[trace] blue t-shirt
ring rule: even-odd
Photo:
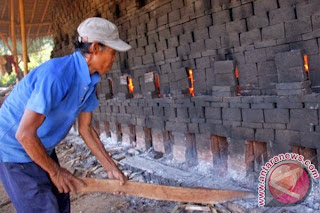
[[[32,161],[23,148],[20,143],[15,137],[16,132],[25,109],[28,109],[44,115],[45,119],[41,126],[37,129],[37,134],[49,155],[54,148],[68,133],[76,118],[80,112],[92,112],[98,105],[98,101],[96,97],[96,84],[100,81],[100,77],[98,73],[90,75],[87,63],[80,52],[75,52],[74,54],[59,58],[52,59],[36,68],[21,80],[6,99],[0,109],[0,162],[30,162]]]

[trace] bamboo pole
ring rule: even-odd
[[[28,45],[27,46],[28,50],[30,48],[33,43],[35,39],[33,38],[28,39],[30,40]],[[30,52],[29,53],[30,55]]]
[[[49,8],[50,0],[47,0],[45,7],[45,8],[42,14],[41,22],[42,24],[44,20],[47,12],[48,6]],[[38,37],[40,32],[40,26],[38,26],[38,28],[36,36]]]
[[[10,0],[10,7],[11,25],[11,37],[12,49],[11,53],[12,53],[15,64],[14,68],[15,70],[16,78],[16,82],[19,82],[19,77],[18,64],[17,47],[16,37],[15,26],[15,14],[14,12],[15,8],[14,4],[14,0]]]
[[[5,2],[3,6],[2,4],[3,8],[1,14],[1,20],[3,18],[8,5],[8,0],[5,0]]]
[[[14,0],[11,0],[10,7],[11,24],[11,36],[12,48],[12,52],[11,50],[13,57],[14,55],[14,62],[16,63],[18,62],[17,53],[16,37],[15,26],[15,19],[14,8],[15,10],[14,4]]]
[[[34,18],[35,13],[37,4],[37,0],[34,0],[33,6],[32,13],[30,21],[30,23],[32,23]],[[28,29],[27,37],[29,37],[31,29],[31,25]]]
[[[25,24],[24,7],[24,0],[19,0],[19,12],[20,16],[21,30],[21,37],[23,53],[24,70],[24,75],[25,77],[28,73],[28,68],[27,51],[26,35],[25,28]]]
[[[36,26],[34,27],[41,26],[50,25],[53,23],[49,22],[31,22],[33,23],[28,22],[30,23],[25,23],[26,28],[27,27],[29,27]],[[0,19],[0,24],[11,24],[11,21],[5,20]],[[15,23],[15,27],[19,27],[19,23]]]
[[[0,38],[2,39],[4,43],[7,47],[12,54],[12,50],[9,45],[7,40],[6,35],[0,34]]]

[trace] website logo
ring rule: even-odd
[[[288,153],[284,154],[281,154],[272,158],[263,166],[259,176],[258,195],[258,206],[288,206],[297,204],[301,202],[307,198],[312,187],[312,178],[317,179],[319,176],[319,174],[315,167],[310,160],[305,160],[303,156],[295,153]]]

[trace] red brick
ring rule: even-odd
[[[136,148],[142,151],[147,151],[152,145],[152,139],[151,130],[150,128],[142,127],[136,127]]]

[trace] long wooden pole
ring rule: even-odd
[[[2,34],[0,34],[0,38],[2,39],[4,43],[7,47],[12,54],[12,49],[11,49],[7,40],[7,36]]]
[[[31,23],[25,23],[25,26],[28,27],[37,26],[35,27],[40,26],[50,25],[53,23],[49,22],[35,22]],[[10,21],[0,19],[0,24],[9,24],[12,22]],[[18,27],[19,27],[17,23],[15,23],[17,28]]]
[[[45,8],[42,14],[41,23],[44,21],[46,14],[48,8],[50,3],[50,0],[47,0],[45,7]],[[36,37],[38,37],[40,32],[40,26],[38,26],[38,28],[37,32]]]
[[[12,47],[12,51],[11,51],[14,58],[14,62],[17,63],[18,63],[17,50],[16,40],[15,23],[15,19],[14,8],[15,10],[14,4],[14,0],[11,0],[10,7],[11,23],[11,37]],[[16,75],[17,73],[18,75],[18,70],[16,70]],[[16,69],[16,67],[14,68]],[[16,79],[18,79],[17,77]]]
[[[27,50],[26,35],[25,28],[25,24],[24,7],[24,0],[19,0],[19,12],[20,16],[21,32],[21,39],[22,43],[23,55],[24,68],[23,72],[25,77],[28,73],[28,67]]]
[[[5,12],[7,8],[8,2],[9,1],[5,0],[4,4],[2,5],[3,7],[1,14],[0,18],[1,16],[1,20],[4,16]]]
[[[35,13],[37,4],[37,0],[34,0],[33,6],[32,13],[30,21],[30,23],[32,23],[34,18]],[[31,27],[29,27],[28,30],[27,37],[29,38],[30,33],[31,29]]]
[[[120,182],[118,180],[96,179],[86,178],[82,180],[86,183],[86,186],[79,189],[77,191],[86,193],[103,192],[110,193],[117,192],[121,192],[125,194],[139,197],[158,200],[177,201],[181,202],[202,203],[212,204],[221,203],[238,199],[252,198],[256,197],[255,193],[240,191],[223,190],[204,188],[194,188],[178,187],[161,185],[133,182],[128,181],[122,186],[120,186]]]

